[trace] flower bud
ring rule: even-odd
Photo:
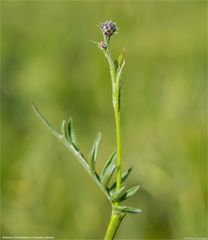
[[[102,24],[101,25],[101,30],[105,36],[109,37],[109,38],[116,32],[117,28],[115,23],[114,23],[110,20],[111,21],[107,21]]]
[[[98,44],[99,48],[103,50],[106,50],[107,48],[106,44],[102,41],[99,43]]]

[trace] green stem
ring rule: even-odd
[[[117,107],[114,109],[115,113],[115,117],[116,131],[117,147],[117,169],[116,184],[116,188],[118,191],[121,187],[121,134],[120,117],[120,112],[119,112]],[[118,205],[118,204],[119,203],[115,204]]]
[[[113,105],[115,116],[116,133],[117,149],[117,167],[116,186],[116,187],[118,191],[121,187],[121,135],[120,118],[119,99],[119,88],[118,83],[119,85],[119,79],[115,79],[117,78],[115,66],[115,62],[113,60],[110,49],[110,39],[104,36],[104,39],[107,46],[107,49],[105,55],[108,61],[110,69],[110,73],[112,82],[112,97]],[[118,203],[115,204],[118,205]]]
[[[105,52],[105,55],[108,61],[110,69],[110,72],[112,84],[112,99],[115,117],[116,134],[117,150],[117,167],[116,184],[116,188],[118,191],[121,187],[121,157],[121,131],[120,116],[119,95],[119,76],[117,80],[117,76],[115,63],[113,60],[110,49],[110,39],[104,36],[104,40],[106,44],[107,48]],[[125,214],[120,212],[114,212],[114,210],[113,210],[106,234],[104,240],[110,240],[114,239],[116,233],[123,218],[124,218]],[[112,207],[117,206],[119,206],[119,202],[115,202]]]
[[[123,218],[124,218],[125,214],[121,213],[115,213],[113,210],[112,212],[111,218],[110,220],[106,234],[104,240],[110,240],[114,239],[116,233]]]

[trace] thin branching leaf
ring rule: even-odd
[[[53,135],[59,139],[59,140],[62,139],[62,135],[56,130],[53,128],[53,127],[44,116],[39,110],[35,104],[32,104],[33,109],[39,118],[43,123],[50,131]]]
[[[115,209],[113,210],[125,213],[137,214],[142,212],[142,210],[137,208],[125,206],[117,206],[113,208]]]
[[[119,200],[119,202],[121,202],[127,199],[135,194],[138,190],[140,186],[138,185],[136,186],[135,186],[129,189],[129,190],[122,194]]]
[[[103,169],[100,177],[103,185],[105,186],[103,187],[107,187],[108,184],[111,178],[116,167],[116,162],[115,164],[117,157],[117,153],[115,150],[113,153],[107,161]]]
[[[116,168],[116,164],[115,163],[111,163],[113,164],[110,164],[106,170],[105,174],[102,176],[101,180],[104,187],[107,188],[107,187],[112,176]]]
[[[121,181],[122,183],[127,179],[133,168],[134,167],[130,167],[129,169],[122,173],[122,177]]]
[[[124,172],[122,173],[121,182],[122,183],[127,179],[131,172],[133,168],[132,166],[131,168],[130,168]],[[110,190],[111,191],[116,188],[116,180],[111,187]]]
[[[98,47],[99,47],[99,43],[95,41],[91,40],[89,40],[90,42],[94,44]]]
[[[92,173],[95,173],[95,164],[97,156],[98,149],[101,138],[101,133],[98,133],[98,136],[97,136],[92,148],[89,156],[89,160],[91,168]]]
[[[111,201],[114,202],[116,202],[121,196],[122,195],[125,188],[125,186],[123,186],[118,190],[116,190],[112,192],[110,192],[111,197]]]
[[[114,150],[114,151],[106,162],[101,173],[101,178],[105,173],[107,168],[112,162],[116,162],[117,156],[117,150]]]
[[[74,143],[73,133],[72,135],[71,131],[71,124],[69,124],[70,128],[68,132],[68,126],[63,120],[62,125],[62,132],[64,134],[61,134],[56,130],[53,127],[44,116],[38,109],[34,104],[32,105],[35,112],[40,119],[43,123],[52,133],[58,140],[64,144],[67,149],[71,152],[80,163],[83,167],[90,175],[96,183],[106,196],[111,203],[111,201],[110,197],[107,191],[103,186],[97,173],[95,174],[93,174],[91,173],[89,165],[85,157],[76,147],[72,141],[70,141],[73,139],[73,141]],[[70,139],[67,139],[69,136],[70,133]],[[71,120],[68,122],[71,123]],[[71,137],[72,136],[73,136],[72,138],[71,140]]]
[[[79,161],[85,169],[88,173],[89,171],[89,167],[88,163],[83,154],[79,151],[78,150],[71,142],[67,141],[66,141],[65,137],[53,128],[53,127],[44,116],[38,109],[34,104],[32,105],[34,110],[37,115],[47,128],[51,131],[54,136],[64,144],[67,149],[73,153],[73,154]],[[64,131],[65,121],[63,121],[62,124],[62,132]]]

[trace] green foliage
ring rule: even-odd
[[[115,150],[110,157],[106,162],[106,164],[105,164],[101,173],[100,180],[101,178],[101,181],[105,188],[109,187],[108,186],[108,184],[111,178],[116,167],[117,154]]]
[[[117,190],[118,189],[114,189],[111,191],[110,192],[112,202],[117,202],[118,201],[119,203],[119,200],[124,191],[125,187],[126,186],[122,186],[121,188]]]
[[[121,183],[122,183],[127,179],[133,168],[132,166],[131,168],[130,168],[124,172],[122,174],[121,179]],[[110,186],[110,191],[114,189],[116,187],[116,183],[115,181],[111,187]]]
[[[89,156],[89,160],[92,174],[93,173],[96,174],[95,164],[97,156],[98,148],[101,138],[101,133],[99,133],[94,143],[91,151]]]
[[[89,174],[95,182],[101,189],[105,194],[112,205],[116,202],[121,202],[134,195],[139,187],[137,186],[134,187],[125,192],[124,193],[125,186],[118,190],[116,190],[116,186],[115,182],[109,189],[109,183],[114,172],[116,168],[116,163],[117,155],[115,150],[110,157],[106,162],[100,175],[98,173],[96,170],[96,165],[95,165],[97,157],[98,149],[101,138],[101,133],[98,134],[89,155],[88,160],[84,155],[79,149],[77,145],[77,140],[75,132],[73,125],[73,121],[71,117],[67,123],[63,119],[61,126],[61,133],[54,129],[50,123],[38,109],[33,103],[33,108],[35,112],[40,119],[44,124],[58,140],[62,142],[66,147],[79,161],[84,168]],[[129,207],[122,207],[120,208],[116,208],[116,211],[120,211],[124,213],[140,213],[140,211],[131,211],[128,209],[134,209]],[[132,169],[132,167],[122,174],[122,183],[126,180],[130,173]]]
[[[109,205],[97,187],[75,160],[72,154],[67,154],[65,149],[43,127],[36,119],[31,108],[31,102],[35,102],[56,127],[66,116],[73,116],[79,145],[87,157],[95,136],[100,130],[104,135],[96,164],[97,171],[101,171],[105,161],[115,148],[115,140],[112,136],[114,129],[114,121],[112,115],[108,67],[104,60],[102,52],[90,43],[88,39],[101,40],[95,23],[108,17],[116,20],[119,25],[120,33],[112,37],[113,56],[118,56],[121,49],[126,46],[126,60],[122,96],[122,135],[124,139],[123,148],[123,171],[133,165],[133,169],[125,185],[129,187],[139,183],[142,187],[138,194],[121,204],[135,206],[143,209],[143,217],[128,217],[117,233],[117,239],[176,239],[187,236],[205,237],[207,232],[207,179],[206,162],[207,154],[205,110],[207,65],[206,35],[207,1],[126,1],[122,3],[118,1],[103,2],[99,1],[1,1],[1,75],[2,79],[1,90],[1,223],[2,236],[13,235],[38,234],[52,235],[61,239],[101,239],[105,230],[102,225],[107,222]],[[113,184],[114,175],[109,185]]]
[[[139,187],[140,186],[135,186],[133,187],[124,193],[119,197],[118,201],[121,202],[127,199],[132,196],[138,191]]]
[[[143,211],[137,208],[130,207],[124,206],[117,206],[113,208],[115,209],[114,210],[117,212],[118,211],[119,212],[128,213],[137,214],[142,212]]]

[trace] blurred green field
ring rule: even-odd
[[[141,184],[140,191],[127,204],[143,209],[142,215],[127,216],[121,226],[117,235],[117,239],[184,239],[184,237],[207,237],[207,190],[206,133],[206,99],[207,9],[207,1],[17,1],[1,1],[1,186],[1,236],[53,236],[57,239],[102,239],[106,229],[110,215],[110,206],[101,192],[73,157],[49,132],[37,118],[32,110],[31,103],[35,102],[53,125],[59,128],[62,120],[73,116],[79,143],[84,154],[88,154],[97,132],[101,131],[103,136],[98,159],[98,170],[102,167],[106,159],[116,147],[115,136],[114,117],[111,102],[111,86],[107,62],[100,50],[88,40],[100,41],[102,37],[96,24],[107,19],[116,21],[121,31],[111,39],[113,51],[115,57],[122,48],[126,47],[126,61],[122,99],[122,123],[123,167],[135,166],[127,185]]]

